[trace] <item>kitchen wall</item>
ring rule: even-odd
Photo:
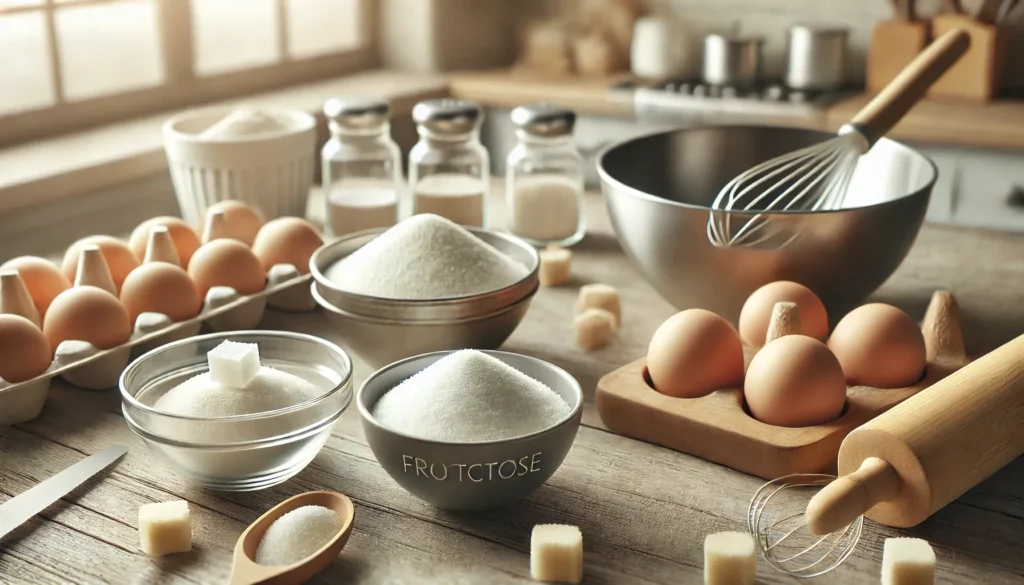
[[[787,27],[797,22],[830,23],[846,26],[851,29],[850,45],[852,54],[851,73],[853,79],[863,79],[865,53],[876,21],[892,17],[891,2],[884,0],[641,0],[644,4],[657,10],[669,10],[679,18],[693,46],[691,64],[692,74],[699,75],[700,41],[704,34],[728,30],[737,22],[742,32],[766,36],[766,70],[769,75],[782,76]],[[1007,24],[1012,34],[1006,86],[1024,92],[1024,6],[1019,6]],[[515,0],[516,8],[515,18],[505,18],[500,22],[517,25],[535,18],[571,13],[582,0]],[[939,8],[940,0],[917,0],[917,12],[923,16],[931,15]],[[966,10],[972,11],[981,0],[961,0]],[[501,38],[507,43],[509,38],[506,32]],[[439,2],[458,0],[433,0]]]

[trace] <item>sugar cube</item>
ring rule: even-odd
[[[178,552],[185,552],[191,550],[191,521],[189,508],[187,502],[183,500],[143,505],[139,509],[139,529],[141,549],[149,556],[156,557]]]
[[[242,343],[230,341],[225,341],[207,353],[207,355],[211,378],[215,383],[232,388],[244,388],[258,375],[260,368],[258,345],[253,343]]]
[[[534,526],[531,538],[531,578],[537,581],[572,583],[579,583],[583,576],[583,558],[582,535],[578,526],[548,524]]]
[[[571,278],[571,259],[572,255],[570,251],[564,248],[556,247],[549,247],[539,252],[540,260],[539,280],[541,285],[547,287],[558,286],[569,282]]]
[[[578,346],[586,350],[592,350],[602,347],[608,343],[615,328],[615,316],[603,309],[591,308],[585,310],[574,318],[575,341]]]
[[[884,543],[881,581],[882,585],[933,585],[934,577],[936,557],[932,548],[926,540],[914,538],[887,538]]]
[[[614,323],[616,328],[621,326],[621,311],[620,300],[618,292],[614,287],[604,284],[595,283],[585,285],[580,288],[577,309],[577,313],[583,313],[586,309],[593,308],[603,309],[611,313],[615,319]]]
[[[751,534],[743,532],[722,532],[707,535],[704,544],[704,585],[754,585],[756,581],[756,557],[754,541]]]

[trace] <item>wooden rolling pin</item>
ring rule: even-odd
[[[1024,452],[1024,339],[1022,335],[970,364],[851,432],[842,442],[838,457],[839,478],[822,489],[808,504],[806,517],[810,531],[817,535],[823,535],[843,528],[862,514],[879,523],[895,527],[915,526],[1019,456]]]

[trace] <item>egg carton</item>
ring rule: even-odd
[[[106,389],[116,385],[122,372],[130,362],[131,358],[167,343],[196,335],[204,323],[216,331],[248,330],[258,326],[267,306],[286,311],[312,311],[316,306],[308,285],[311,275],[302,275],[293,265],[280,264],[272,267],[264,290],[251,295],[240,295],[234,288],[217,286],[209,289],[200,313],[192,318],[177,322],[160,313],[141,313],[136,320],[131,338],[121,345],[102,351],[86,341],[76,340],[63,341],[56,349],[53,362],[45,372],[29,380],[10,384],[0,378],[0,426],[19,424],[36,418],[42,411],[51,379],[60,376],[73,385],[92,390]]]

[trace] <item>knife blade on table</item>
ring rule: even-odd
[[[0,505],[0,538],[6,535],[102,470],[123,456],[127,451],[126,447],[119,445],[112,445],[72,465],[66,469],[50,477]]]

